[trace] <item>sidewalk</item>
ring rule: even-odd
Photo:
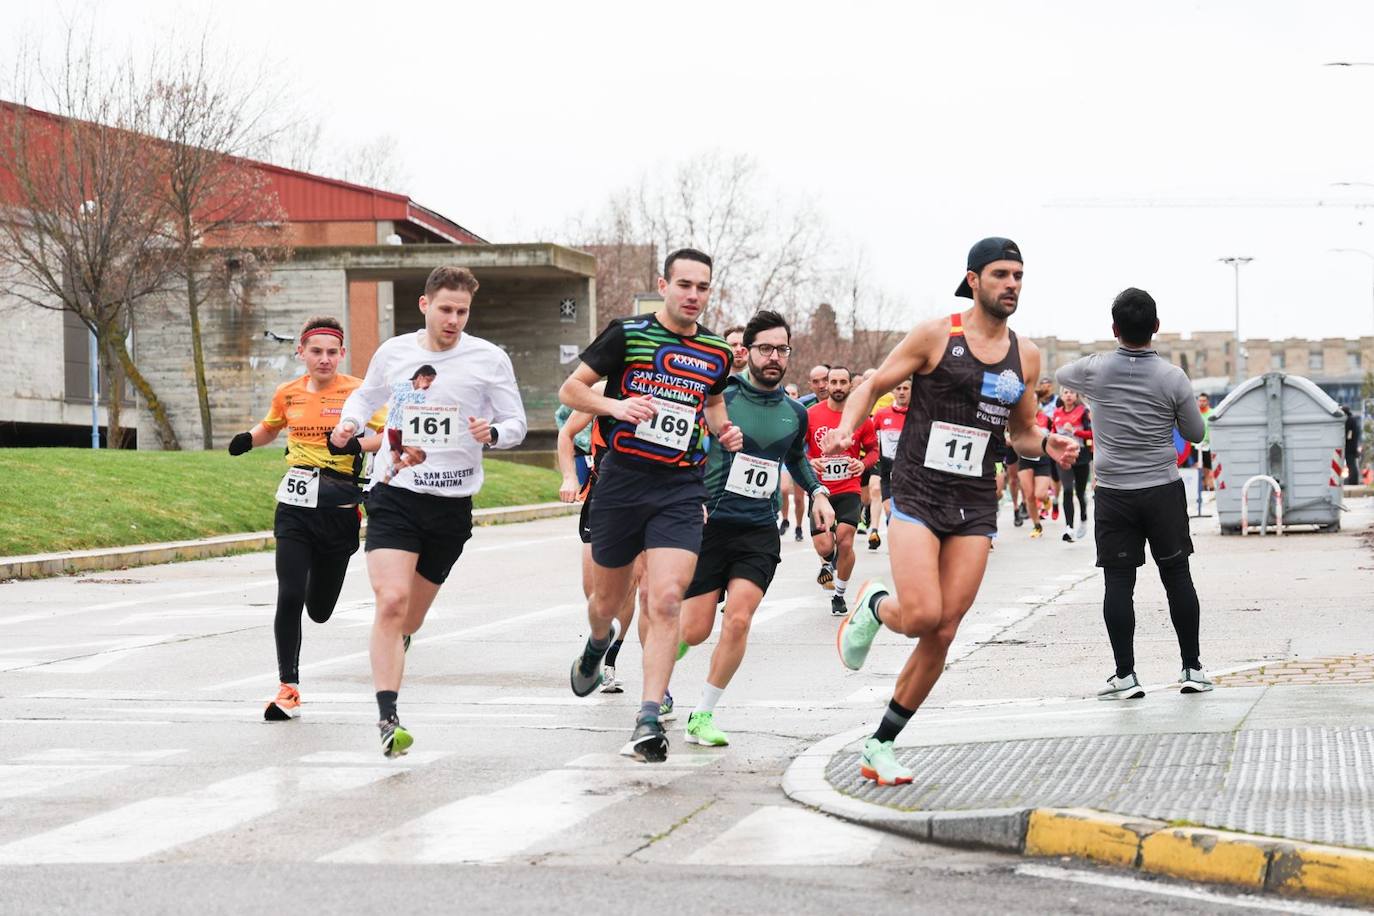
[[[857,746],[872,725],[820,742],[792,765],[784,787],[793,799],[843,817],[922,838],[999,847],[1035,855],[1071,855],[1183,878],[1216,881],[1262,890],[1374,903],[1374,703],[1374,504],[1352,499],[1340,534],[1295,534],[1277,538],[1220,537],[1211,518],[1194,521],[1195,569],[1203,610],[1203,653],[1218,686],[1211,694],[1184,696],[1171,684],[1158,684],[1140,701],[1103,702],[1085,696],[1098,682],[1106,639],[1100,617],[1101,578],[1094,575],[1063,598],[1061,611],[1034,616],[1005,634],[1027,647],[1010,667],[1069,667],[1090,675],[1078,696],[977,700],[921,711],[898,742],[898,757],[918,774],[911,786],[881,788],[859,776]],[[1144,568],[1137,591],[1137,663],[1161,669],[1160,657],[1178,659],[1154,568]],[[970,678],[961,694],[977,698],[979,680]],[[999,661],[999,671],[1014,684],[1017,673]],[[1081,645],[1093,661],[1074,656]],[[961,663],[978,661],[981,648]]]

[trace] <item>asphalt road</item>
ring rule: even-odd
[[[638,709],[639,651],[632,639],[619,658],[626,694],[575,699],[566,673],[586,634],[573,517],[478,530],[411,650],[399,709],[417,741],[409,757],[390,762],[379,754],[366,650],[372,603],[360,552],[332,621],[305,625],[300,721],[262,722],[262,705],[276,688],[271,626],[275,593],[270,553],[0,586],[0,911],[10,913],[311,912],[701,911],[769,913],[1203,912],[1323,911],[1297,902],[1245,897],[1055,862],[927,845],[835,820],[796,806],[780,792],[781,775],[795,755],[821,738],[876,721],[909,646],[884,633],[863,673],[847,673],[837,661],[828,598],[814,583],[817,562],[808,544],[784,543],[784,564],[756,620],[748,657],[716,714],[734,743],[723,750],[687,746],[680,730],[701,686],[711,642],[680,662],[672,683],[680,711],[668,764],[647,766],[618,756]],[[1085,695],[1109,673],[1090,546],[1059,542],[1059,525],[1036,542],[1006,521],[982,594],[956,646],[948,675],[909,730],[924,737],[969,706]],[[1142,621],[1138,652],[1146,681],[1176,676],[1166,615]],[[861,555],[855,581],[886,570],[886,546]],[[1248,659],[1263,649],[1243,641],[1225,652]],[[1159,587],[1142,576],[1142,603]]]

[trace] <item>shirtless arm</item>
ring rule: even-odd
[[[1038,402],[1033,388],[1028,385],[1014,407],[1007,422],[1007,441],[1017,455],[1029,458],[1050,457],[1063,467],[1068,468],[1077,457],[1079,446],[1077,439],[1053,433],[1046,436],[1036,422]],[[1038,347],[1027,338],[1019,338],[1023,378],[1032,380],[1040,378],[1041,359]]]
[[[929,319],[914,327],[886,358],[873,376],[854,390],[847,399],[839,426],[828,433],[822,446],[823,453],[837,454],[851,448],[854,432],[869,414],[879,397],[913,375],[921,372],[931,365],[948,335],[949,318]]]

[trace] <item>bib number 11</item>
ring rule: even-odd
[[[990,431],[935,420],[931,426],[924,463],[929,468],[962,476],[982,477],[984,456],[990,436]]]

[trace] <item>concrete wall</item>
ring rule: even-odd
[[[4,330],[0,337],[0,364],[7,368],[0,386],[0,422],[38,423],[89,426],[91,417],[89,400],[67,403],[64,399],[64,316],[61,311],[42,309],[0,296],[0,317]],[[106,412],[102,406],[98,418],[102,426],[106,421]]]

